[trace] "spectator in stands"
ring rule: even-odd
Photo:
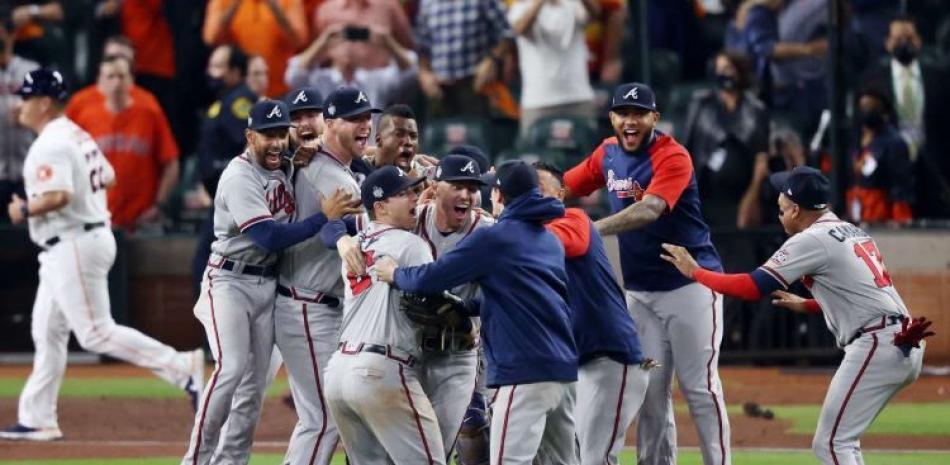
[[[328,95],[334,90],[342,86],[350,86],[362,89],[370,101],[383,108],[389,105],[400,90],[405,89],[417,77],[418,63],[416,54],[402,46],[388,30],[378,28],[374,26],[369,29],[369,40],[364,44],[346,39],[345,25],[338,23],[326,27],[312,44],[300,54],[290,59],[286,73],[286,83],[292,88],[315,87],[324,95]],[[369,67],[356,59],[358,46],[369,44],[384,52],[388,60],[387,65],[380,67]],[[329,66],[322,66],[320,56],[326,56],[329,61]]]
[[[911,208],[914,198],[914,175],[907,145],[896,128],[893,106],[885,93],[876,89],[868,88],[859,93],[855,113],[857,120],[854,125],[859,127],[853,160],[853,184],[846,194],[849,216],[854,222],[871,223],[889,222],[904,223],[911,221],[913,217]]]
[[[827,48],[828,44],[827,36],[829,29],[827,0],[787,0],[786,5],[780,12],[778,18],[778,40],[773,51],[772,76],[774,80],[774,108],[801,115],[803,127],[810,131],[816,126],[821,112],[828,104],[827,80],[828,66]]]
[[[16,112],[22,99],[16,94],[26,74],[40,66],[36,63],[13,54],[14,44],[12,33],[12,25],[8,17],[0,16],[0,199],[8,199],[15,193],[26,199],[23,189],[22,172],[23,161],[34,138],[31,132],[17,124]],[[0,215],[0,223],[9,223],[8,213],[4,211]]]
[[[593,120],[596,114],[593,100],[594,93],[589,81],[586,65],[588,54],[583,34],[584,28],[590,17],[596,15],[599,7],[590,0],[516,0],[509,9],[508,18],[516,35],[521,76],[521,133],[524,137],[536,121],[546,116],[561,115],[575,115]]]
[[[203,39],[208,45],[236,44],[247,53],[261,55],[268,64],[268,86],[266,96],[277,97],[286,93],[288,89],[283,78],[288,59],[307,42],[309,38],[302,0],[209,0],[203,30]]]
[[[253,55],[248,58],[247,67],[246,83],[248,87],[254,94],[262,97],[266,95],[270,88],[270,78],[269,65],[265,59],[259,55]]]
[[[591,0],[591,5],[596,7],[591,19],[585,30],[586,40],[589,52],[588,70],[591,81],[609,87],[620,80],[623,64],[620,53],[627,16],[626,2],[621,0]]]
[[[748,189],[739,204],[738,223],[742,227],[754,227],[766,224],[773,225],[778,225],[778,210],[775,200],[778,194],[772,185],[767,181],[770,174],[793,169],[806,164],[806,153],[800,137],[796,131],[787,126],[780,127],[771,133],[769,152],[757,154],[752,174],[752,180]]]
[[[755,184],[750,182],[756,157],[768,151],[769,116],[764,104],[750,91],[752,84],[752,73],[750,61],[738,52],[723,51],[716,55],[714,62],[716,89],[697,93],[690,103],[685,122],[682,140],[693,157],[695,175],[704,199],[703,206],[709,225],[744,228],[750,225],[739,214],[739,202]]]
[[[7,0],[0,3],[0,9],[8,9],[9,15],[12,21],[16,55],[37,62],[43,66],[56,68],[71,77],[74,57],[69,55],[61,25],[65,16],[62,2],[55,0]]]
[[[450,2],[435,0],[421,0],[416,25],[420,63],[419,79],[421,88],[428,99],[428,112],[430,117],[442,117],[462,114],[478,117],[489,117],[491,109],[488,97],[483,93],[488,85],[498,78],[502,65],[513,47],[513,34],[505,15],[504,6],[500,0],[461,0]]]
[[[100,101],[88,101],[87,105],[80,107],[72,100],[66,107],[66,115],[93,136],[115,170],[117,182],[108,192],[108,202],[114,225],[133,232],[139,225],[158,222],[161,218],[161,208],[177,182],[179,173],[178,149],[165,116],[159,107],[137,100],[131,91],[132,83],[131,63],[123,57],[105,57],[100,65],[99,78],[96,87],[103,97]]]
[[[318,61],[338,60],[341,53],[347,54],[354,67],[369,69],[390,67],[392,59],[392,52],[386,44],[381,43],[373,37],[387,32],[400,48],[414,49],[413,31],[408,18],[398,0],[324,0],[315,13],[315,29],[312,35],[316,37],[324,36],[328,31],[332,31],[334,39],[347,39],[329,41],[315,56]],[[378,101],[370,99],[376,105],[381,105]]]

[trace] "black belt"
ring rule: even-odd
[[[297,294],[292,289],[278,284],[277,291],[279,295],[297,300],[309,302],[317,304],[323,304],[335,308],[340,306],[340,300],[336,297],[326,294],[318,293],[313,297],[308,297]]]
[[[104,227],[106,223],[104,222],[97,222],[93,223],[87,223],[82,225],[83,232],[87,232],[93,230],[100,227]],[[61,236],[53,236],[45,241],[44,244],[47,247],[51,247],[61,242]]]
[[[856,331],[854,335],[851,337],[846,345],[852,343],[864,334],[880,330],[888,326],[903,323],[907,318],[906,316],[897,314],[892,314],[890,315],[880,317],[880,321],[873,325],[866,326]]]
[[[407,355],[406,358],[401,358],[392,353],[391,346],[383,345],[361,343],[352,349],[347,349],[346,345],[346,341],[339,343],[338,348],[341,353],[349,355],[365,352],[375,353],[404,364],[407,366],[411,367],[415,366],[417,362],[416,358],[411,355]]]
[[[240,273],[248,275],[263,277],[276,277],[277,271],[276,266],[264,266],[248,265],[246,264],[241,268]],[[225,260],[219,264],[213,264],[209,263],[210,266],[228,271],[233,271],[238,263],[231,260]]]

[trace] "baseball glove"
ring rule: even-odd
[[[425,326],[454,328],[467,318],[463,317],[464,301],[459,297],[446,291],[438,295],[427,295],[404,293],[400,299],[400,306],[410,320],[417,324]]]
[[[901,349],[905,356],[909,356],[911,349],[920,347],[920,342],[926,338],[935,335],[935,332],[928,330],[932,323],[924,317],[920,317],[912,320],[905,320],[902,325],[902,330],[894,335],[894,344]]]

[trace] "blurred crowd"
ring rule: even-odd
[[[158,233],[200,223],[227,160],[243,150],[245,121],[253,102],[263,97],[281,98],[292,88],[309,87],[324,95],[343,84],[361,87],[375,107],[387,109],[413,123],[374,128],[370,146],[391,137],[396,156],[440,155],[459,143],[478,147],[494,160],[519,157],[570,167],[612,133],[606,118],[606,95],[619,82],[641,80],[644,64],[650,67],[649,83],[657,90],[662,127],[690,149],[708,220],[715,228],[747,228],[776,223],[775,194],[765,180],[770,172],[806,164],[830,170],[828,143],[829,74],[834,64],[845,69],[848,122],[846,200],[838,212],[857,222],[899,225],[926,218],[950,218],[950,117],[946,116],[950,95],[942,84],[950,64],[950,6],[944,0],[845,0],[842,63],[830,63],[829,0],[637,0],[628,5],[621,0],[71,0],[4,0],[0,5],[0,151],[0,197],[22,192],[21,165],[33,136],[16,125],[17,89],[25,73],[40,66],[57,67],[73,85],[66,115],[93,135],[116,170],[118,183],[108,194],[114,225],[136,234]],[[649,42],[649,56],[638,55],[642,39]],[[646,6],[644,21],[633,21],[641,6]]]

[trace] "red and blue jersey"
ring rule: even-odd
[[[655,130],[651,140],[635,152],[626,152],[614,137],[605,139],[591,155],[565,174],[565,184],[575,196],[585,196],[606,186],[611,213],[616,213],[640,200],[646,195],[654,195],[663,199],[667,205],[667,211],[654,223],[618,235],[624,286],[627,290],[644,291],[668,291],[693,283],[660,258],[664,242],[686,247],[702,268],[721,271],[721,260],[711,241],[709,229],[702,216],[698,189],[689,152],[671,137]]]

